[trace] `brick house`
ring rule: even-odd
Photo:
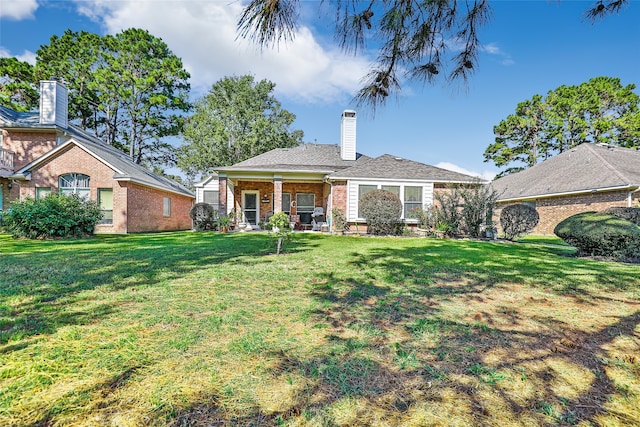
[[[434,200],[434,193],[450,184],[479,184],[478,178],[386,154],[373,159],[356,151],[356,112],[348,110],[342,113],[340,145],[333,144],[305,144],[292,148],[275,149],[228,167],[220,167],[216,169],[217,176],[212,176],[195,186],[202,188],[202,196],[218,203],[221,212],[242,212],[242,218],[254,227],[270,214],[281,211],[296,217],[303,228],[312,228],[314,210],[321,209],[324,214],[320,221],[331,223],[332,208],[340,208],[350,224],[367,223],[359,211],[358,201],[368,191],[383,189],[395,193],[403,203],[403,219],[410,225],[418,223],[411,216],[411,209],[428,207]],[[216,195],[214,186],[217,181],[218,187]]]
[[[599,144],[584,143],[520,172],[508,175],[493,181],[491,185],[499,193],[498,208],[515,203],[525,203],[535,207],[540,217],[539,223],[533,231],[534,234],[552,234],[556,225],[568,217],[581,212],[605,210],[609,207],[627,207],[638,206],[640,194],[640,152],[630,149]]]
[[[13,201],[28,198],[41,198],[52,192],[75,193],[99,202],[103,211],[103,220],[96,228],[96,233],[124,233],[191,229],[189,213],[195,197],[189,190],[174,181],[150,172],[131,161],[128,156],[68,122],[67,117],[67,89],[57,81],[43,81],[40,86],[41,98],[39,112],[21,113],[0,106],[0,210],[8,208]]]

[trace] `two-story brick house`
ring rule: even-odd
[[[169,179],[150,172],[134,162],[125,154],[70,123],[67,112],[68,100],[67,89],[58,81],[43,81],[40,86],[41,96],[39,111],[22,113],[0,106],[0,210],[7,209],[13,201],[43,197],[52,192],[73,193],[99,201],[103,214],[103,220],[96,228],[97,233],[123,233],[190,229],[192,224],[188,213],[196,197],[188,189]]]

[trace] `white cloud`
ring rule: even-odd
[[[258,79],[268,79],[276,83],[277,96],[282,95],[293,100],[307,102],[320,102],[341,101],[350,99],[359,87],[361,76],[365,74],[369,64],[366,60],[345,55],[336,48],[322,46],[307,27],[301,26],[294,41],[274,49],[260,50],[248,41],[237,38],[236,25],[242,6],[239,2],[126,0],[114,2],[102,0],[84,1],[77,2],[79,11],[102,25],[108,33],[117,33],[124,29],[133,27],[142,28],[163,39],[174,53],[182,58],[185,67],[191,74],[192,87],[195,94],[203,94],[218,80],[224,76],[251,74]]]
[[[440,162],[434,166],[444,169],[477,177],[487,181],[491,181],[495,177],[497,173],[493,171],[484,171],[480,172],[470,171],[466,169],[452,163],[446,162]]]
[[[22,20],[32,18],[35,11],[38,7],[37,0],[2,0],[0,8],[0,19]]]
[[[500,62],[501,64],[506,66],[510,66],[515,64],[515,62],[508,53],[504,52],[496,43],[489,43],[481,47],[481,51],[488,54],[497,56],[503,58]]]
[[[18,55],[14,55],[9,52],[9,51],[2,47],[0,47],[0,57],[6,57],[4,58],[12,57],[16,57],[18,60],[30,63],[30,64],[35,65],[36,61],[36,54],[30,51],[25,50],[22,54]]]

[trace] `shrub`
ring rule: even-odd
[[[612,207],[605,210],[604,213],[613,215],[620,218],[627,220],[639,226],[640,226],[640,208],[624,207]]]
[[[460,215],[465,233],[472,237],[482,237],[482,232],[486,229],[493,231],[494,225],[492,218],[495,205],[498,195],[496,191],[486,185],[478,185],[471,187],[466,187],[459,189],[458,193],[462,201],[462,207]]]
[[[14,237],[34,239],[81,237],[91,235],[102,217],[98,202],[84,199],[74,194],[68,196],[54,193],[42,199],[26,199],[25,201],[13,203],[9,210],[5,211],[3,217],[3,228]]]
[[[190,209],[190,216],[193,221],[195,231],[199,231],[215,230],[218,224],[217,213],[211,205],[207,203],[197,203]]]
[[[436,226],[436,230],[442,232],[449,237],[459,233],[462,220],[461,213],[461,205],[462,207],[461,197],[458,188],[452,188],[448,191],[435,193],[435,199],[439,202],[438,211],[438,217]]]
[[[341,209],[337,208],[332,208],[332,220],[334,228],[334,231],[339,232],[349,231],[349,227],[348,222],[344,213]]]
[[[559,223],[554,230],[555,234],[571,245],[576,247],[581,255],[588,255],[612,257],[620,259],[640,257],[640,228],[631,222],[609,214],[590,212],[573,215]]]
[[[394,194],[384,190],[375,190],[365,194],[359,201],[359,205],[362,213],[367,222],[369,234],[381,235],[398,234],[401,229],[402,201]]]
[[[539,215],[535,208],[531,206],[523,204],[512,204],[504,207],[500,214],[500,223],[506,239],[513,240],[532,231],[538,223],[539,219]]]

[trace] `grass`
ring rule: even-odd
[[[214,234],[185,232],[122,236],[101,236],[83,241],[23,241],[0,235],[0,426],[79,425],[252,425],[256,426],[421,425],[540,425],[619,426],[640,424],[640,266],[572,258],[572,248],[541,241],[514,243],[402,238],[373,238],[296,234],[284,255],[276,257],[271,239],[261,233]]]

